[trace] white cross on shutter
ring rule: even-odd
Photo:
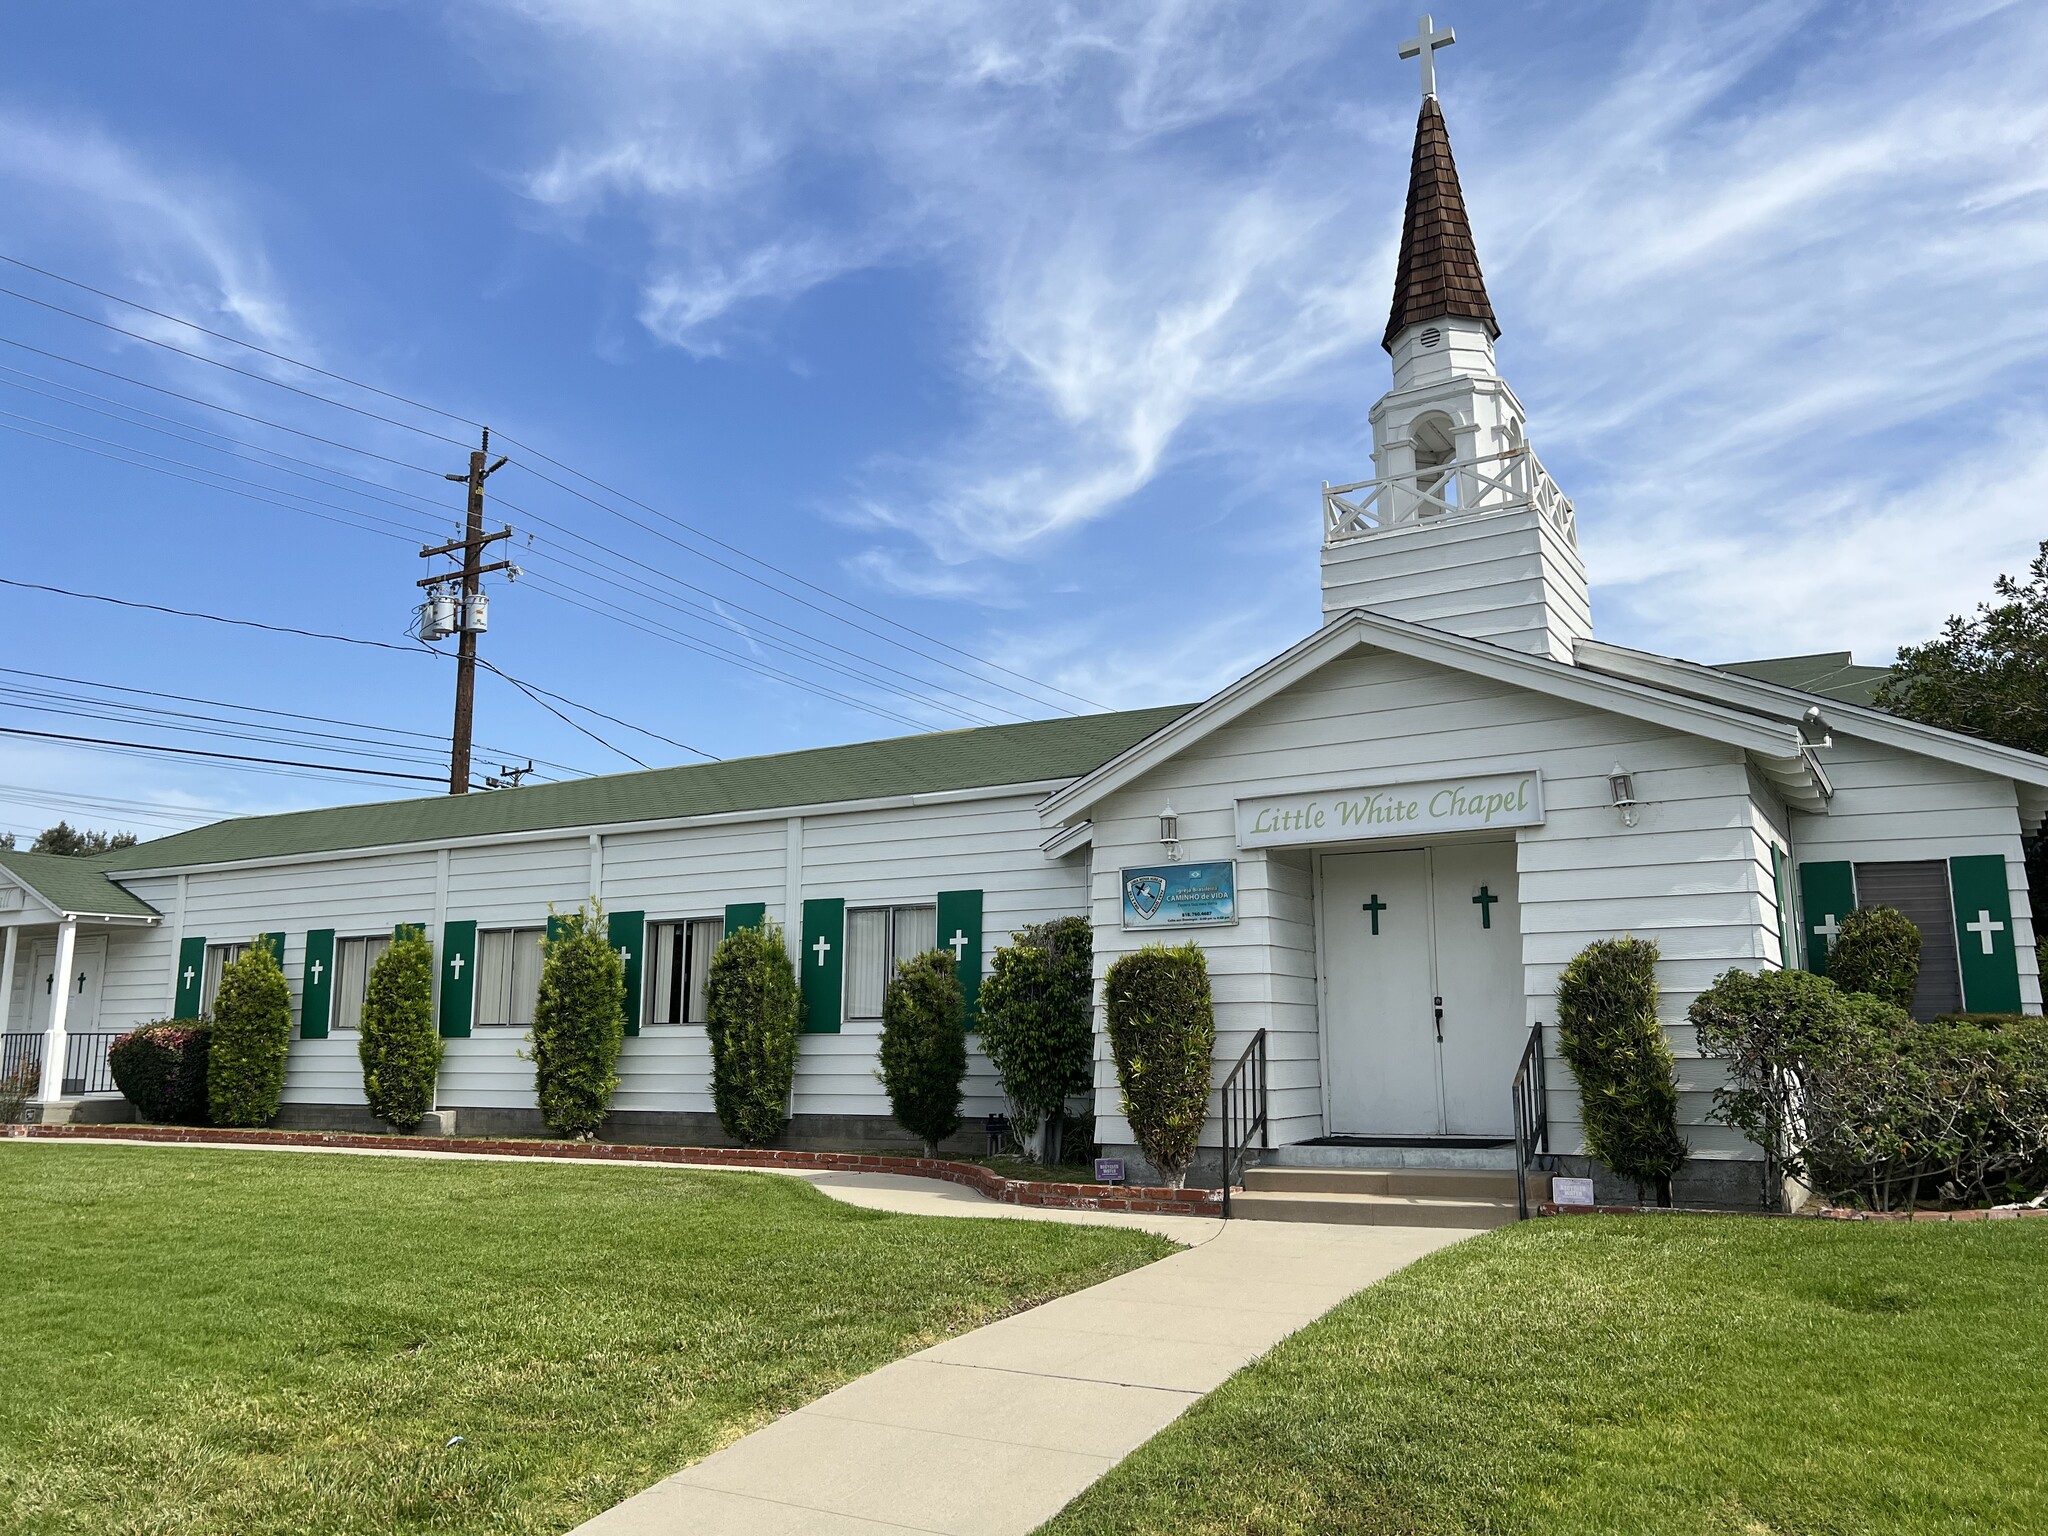
[[[1976,921],[1965,925],[1966,931],[1977,934],[1981,940],[1983,954],[1990,955],[1994,953],[1994,933],[2003,931],[2006,926],[2004,922],[1993,919],[1988,909],[1980,909]]]
[[[821,934],[817,939],[813,947],[816,954],[818,966],[822,967],[826,961],[826,957],[832,946]]]

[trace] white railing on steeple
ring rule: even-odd
[[[1394,529],[1452,518],[1533,507],[1576,545],[1575,510],[1527,445],[1506,452],[1446,462],[1403,475],[1336,486],[1325,483],[1323,490],[1326,543],[1335,543]]]

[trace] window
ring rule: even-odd
[[[478,1027],[530,1027],[534,1021],[543,955],[544,927],[486,930],[478,934],[475,1022]]]
[[[337,1030],[355,1031],[360,1027],[368,977],[377,960],[392,944],[389,933],[369,936],[340,938],[336,941],[335,962],[336,977],[331,1027]]]
[[[217,998],[221,981],[226,967],[234,963],[250,946],[246,943],[208,944],[206,951],[201,1002],[201,1016],[210,1017]]]
[[[648,936],[651,980],[647,997],[647,1022],[651,1024],[704,1024],[708,1018],[708,975],[713,954],[724,935],[723,917],[703,918],[649,925]]]
[[[1910,1012],[1923,1020],[1963,1009],[1963,1000],[1948,867],[1946,860],[1858,863],[1853,867],[1858,906],[1892,906],[1912,921],[1921,934],[1920,973]]]
[[[914,905],[849,910],[846,915],[845,997],[847,1018],[855,1020],[880,1020],[885,987],[900,961],[937,947],[936,905]]]

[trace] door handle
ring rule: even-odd
[[[1440,995],[1434,998],[1434,1019],[1437,1043],[1443,1043],[1443,999]]]

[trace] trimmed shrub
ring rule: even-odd
[[[172,1124],[201,1125],[209,1123],[208,1065],[211,1029],[207,1023],[159,1019],[118,1038],[108,1050],[108,1066],[117,1087],[145,1121]]]
[[[279,1108],[291,1031],[290,991],[280,963],[260,936],[235,961],[224,969],[214,1007],[207,1068],[209,1111],[213,1124],[221,1126],[262,1126],[275,1117]]]
[[[432,1016],[433,951],[423,931],[407,926],[374,964],[366,983],[358,1046],[365,1092],[372,1113],[400,1130],[415,1131],[434,1102],[438,1070],[444,1049]]]
[[[1655,1188],[1659,1205],[1670,1205],[1670,1180],[1686,1161],[1690,1150],[1677,1129],[1677,1089],[1673,1056],[1658,1016],[1657,943],[1624,936],[1588,944],[1563,970],[1556,992],[1560,1049],[1577,1082],[1582,1100],[1584,1133],[1588,1153],[1619,1176],[1636,1183],[1639,1202],[1647,1185]]]
[[[0,1073],[0,1124],[25,1123],[27,1105],[35,1100],[40,1087],[41,1065],[39,1059],[26,1059]]]
[[[1844,992],[1869,994],[1903,1009],[1910,1009],[1919,976],[1922,936],[1912,921],[1894,907],[1861,907],[1841,920],[1839,933],[1827,957],[1828,978]]]
[[[617,1084],[617,1064],[624,1036],[625,972],[624,961],[608,940],[602,907],[594,902],[567,916],[551,915],[530,1039],[538,1102],[544,1124],[559,1134],[583,1140],[593,1139],[603,1122]]]
[[[759,928],[739,928],[726,935],[714,951],[707,980],[708,1002],[707,1032],[712,1058],[712,1093],[719,1120],[728,1135],[745,1145],[765,1145],[780,1137],[785,1127],[796,1059],[801,1015],[801,993],[780,926],[764,921]]]
[[[1066,1130],[1066,1100],[1091,1088],[1093,1059],[1092,978],[1092,925],[1082,917],[1067,917],[1014,932],[1011,945],[996,949],[979,1001],[981,1046],[999,1075],[1009,1107],[1012,1130],[1021,1141],[1045,1127],[1044,1160],[1057,1161]]]
[[[936,949],[903,960],[885,988],[879,1055],[880,1073],[896,1121],[922,1141],[926,1156],[936,1156],[938,1144],[957,1129],[967,1064],[964,1005],[955,958],[950,950]]]
[[[1182,1187],[1207,1115],[1215,1034],[1212,996],[1204,952],[1193,942],[1178,946],[1150,944],[1113,962],[1106,973],[1104,988],[1108,1032],[1122,1094],[1122,1109],[1143,1154],[1171,1187]]]

